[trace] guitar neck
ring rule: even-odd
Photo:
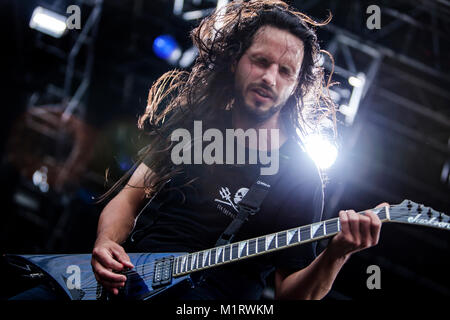
[[[331,237],[337,234],[341,229],[339,218],[335,218],[323,221],[254,238],[188,254],[175,258],[173,266],[173,277],[182,276],[194,272],[245,259],[287,248]],[[370,209],[379,215],[378,216],[382,222],[389,221],[389,207],[382,207],[384,208]]]

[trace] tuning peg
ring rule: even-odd
[[[439,214],[438,221],[441,222],[443,220],[442,215],[442,214],[440,211]]]
[[[430,217],[431,219],[432,213],[431,208],[429,208],[427,212],[428,217]]]
[[[407,205],[408,210],[411,210],[412,206],[411,202],[409,199]]]
[[[422,212],[422,205],[420,204],[419,203],[417,211],[420,213]]]

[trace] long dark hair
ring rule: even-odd
[[[320,55],[327,52],[320,49],[314,27],[326,25],[331,19],[331,12],[325,21],[318,22],[292,8],[282,1],[260,0],[243,1],[239,0],[231,2],[204,19],[200,23],[191,33],[191,38],[199,53],[191,72],[172,70],[162,75],[150,88],[145,113],[138,119],[138,127],[148,133],[150,144],[139,153],[139,158],[134,167],[118,181],[114,185],[102,198],[107,197],[128,179],[134,170],[143,160],[152,169],[152,176],[148,175],[145,180],[145,192],[149,198],[156,192],[171,178],[184,170],[182,166],[173,164],[170,158],[171,143],[170,135],[174,129],[188,127],[195,120],[201,119],[204,123],[212,123],[220,110],[229,110],[233,108],[234,96],[234,76],[231,70],[231,65],[237,62],[249,47],[255,34],[260,27],[270,25],[288,31],[299,38],[304,43],[304,56],[299,75],[298,86],[281,110],[281,116],[288,133],[301,144],[303,135],[315,127],[325,117],[331,116],[336,129],[335,106],[329,95],[331,73],[326,83],[323,68],[319,66]]]

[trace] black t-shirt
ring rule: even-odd
[[[185,197],[184,203],[181,192],[173,191],[167,192],[161,191],[154,200],[162,203],[156,222],[146,231],[146,235],[135,245],[138,252],[193,252],[214,247],[217,240],[238,212],[236,205],[260,175],[260,164],[234,165],[218,164],[204,165],[187,165],[184,173],[171,180],[169,186],[178,186],[193,178],[199,177],[191,186],[181,188]],[[278,177],[262,204],[261,209],[245,223],[233,241],[243,240],[320,221],[323,208],[323,189],[321,177],[315,164],[291,137],[279,149],[280,157],[287,157],[291,159],[279,168]],[[282,250],[222,266],[209,269],[206,279],[221,293],[221,298],[259,299],[266,282],[266,277],[276,268],[282,268],[291,271],[297,271],[309,265],[316,256],[316,243],[310,243]]]

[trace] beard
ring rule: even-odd
[[[259,123],[264,122],[271,117],[276,113],[282,108],[283,104],[273,105],[268,109],[264,110],[258,107],[262,104],[255,102],[256,109],[247,104],[241,90],[235,90],[235,98],[236,96],[235,103],[235,107],[241,112],[245,114],[250,118]]]

